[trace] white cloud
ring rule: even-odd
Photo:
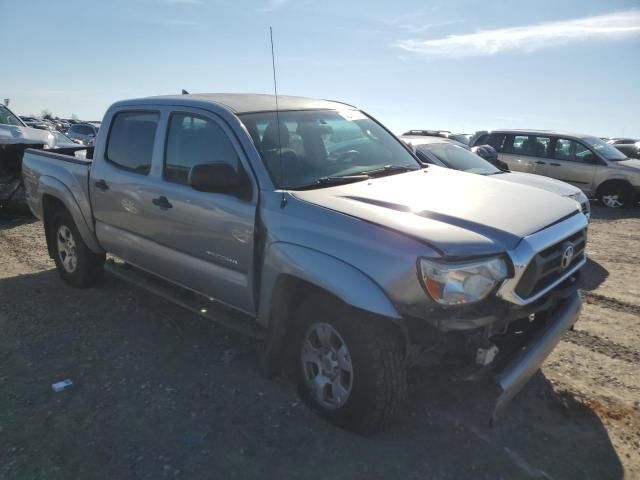
[[[290,0],[269,0],[268,4],[258,10],[263,13],[274,11],[282,7],[287,4]]]
[[[423,24],[411,23],[402,24],[398,25],[399,28],[409,33],[414,34],[425,33],[423,32],[441,27],[465,22],[465,19],[459,19],[455,20],[451,20],[433,23],[427,23]]]
[[[528,52],[582,41],[612,39],[640,35],[640,10],[630,10],[622,12],[563,21],[547,22],[524,26],[479,31],[475,33],[456,35],[450,35],[446,37],[426,40],[414,38],[407,39],[397,42],[395,46],[405,51],[432,57],[457,57],[486,56],[498,53],[519,50]]]

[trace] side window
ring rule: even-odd
[[[551,142],[550,137],[537,136],[531,135],[516,135],[513,140],[512,153],[522,155],[541,157],[547,157],[549,146]]]
[[[474,145],[478,146],[480,145],[487,144],[487,142],[489,138],[490,135],[488,134],[482,134],[474,143]]]
[[[211,120],[188,114],[175,113],[171,115],[166,142],[164,165],[164,179],[174,183],[187,184],[190,168],[198,164],[215,163],[225,162],[237,170],[239,161],[237,154],[230,140],[220,126]]]
[[[587,148],[578,142],[571,140],[562,138],[558,138],[555,143],[553,154],[553,159],[580,162],[586,163],[585,157],[589,156],[592,152]]]
[[[145,175],[149,173],[151,166],[154,141],[159,118],[159,114],[154,112],[123,112],[119,113],[113,118],[107,144],[106,156],[108,161],[121,168]]]
[[[491,134],[488,139],[485,139],[486,144],[490,145],[498,152],[503,152],[503,148],[506,135],[504,134]],[[480,145],[480,143],[477,144]]]

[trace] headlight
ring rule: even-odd
[[[578,203],[582,212],[589,218],[590,216],[590,204],[588,199],[586,195],[581,191],[578,192],[567,196],[567,197],[572,199]]]
[[[507,267],[505,261],[499,257],[466,262],[448,263],[420,258],[420,276],[427,292],[438,303],[446,305],[459,305],[477,302],[485,298],[499,282],[507,277]]]

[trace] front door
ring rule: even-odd
[[[551,177],[571,184],[581,189],[587,193],[591,193],[591,188],[598,164],[594,163],[595,155],[585,146],[577,141],[563,138],[555,138],[551,146],[551,153],[548,160],[543,164],[536,165],[535,173]]]
[[[205,114],[198,110],[183,109],[169,113],[163,142],[164,150],[155,175],[156,181],[154,207],[149,212],[149,222],[153,227],[153,239],[164,251],[161,268],[155,270],[162,275],[198,292],[251,314],[255,313],[252,291],[252,274],[255,218],[258,192],[255,183],[249,196],[236,194],[201,192],[194,189],[188,184],[189,171],[194,165],[221,162],[229,163],[236,171],[250,172],[241,149],[225,123],[212,114]]]

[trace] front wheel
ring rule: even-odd
[[[51,225],[50,239],[55,263],[59,274],[64,281],[74,287],[83,288],[93,285],[102,275],[105,258],[105,254],[96,254],[89,249],[81,237],[71,216],[67,211],[61,210],[54,214]]]
[[[599,194],[599,198],[602,204],[609,208],[623,208],[631,205],[632,199],[632,195],[628,186],[621,183],[613,183],[608,185],[604,185],[601,189]]]
[[[298,391],[304,402],[333,424],[358,433],[370,434],[384,427],[395,414],[405,397],[407,384],[402,344],[398,330],[390,321],[370,316],[331,301],[315,299],[308,302],[301,313],[302,327],[298,336],[298,346],[296,358]]]

